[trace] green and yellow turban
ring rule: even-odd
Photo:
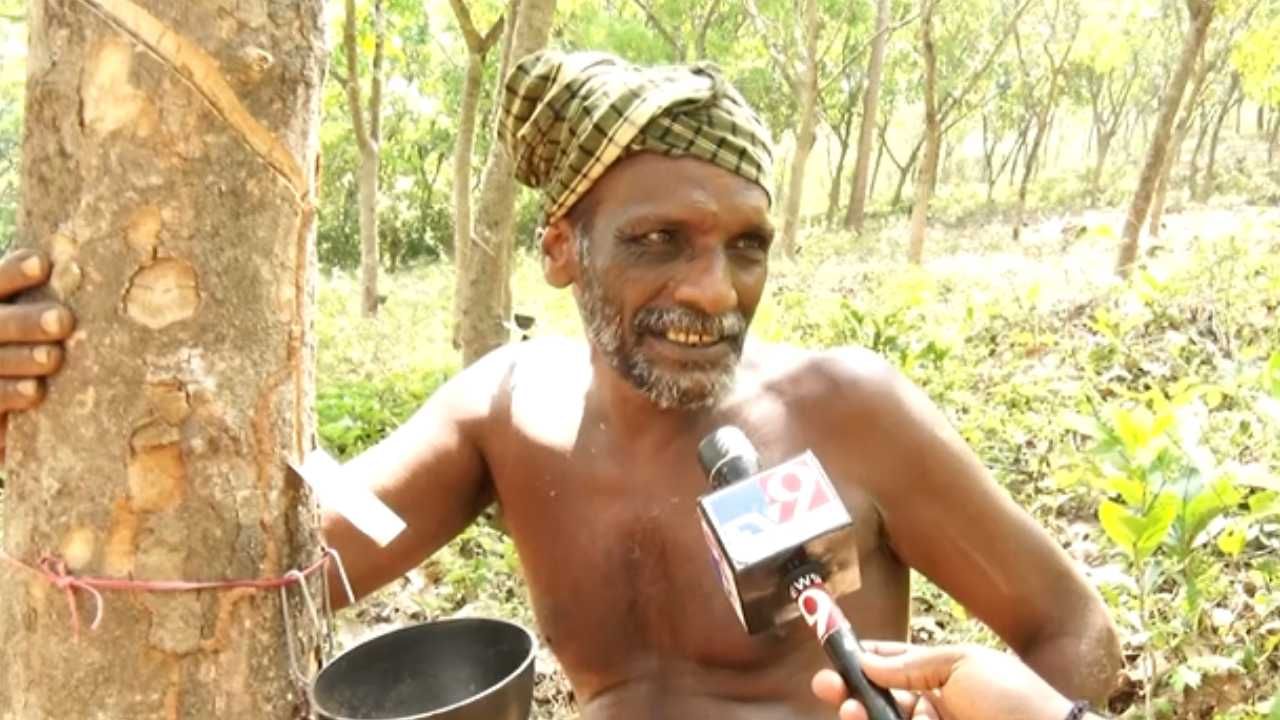
[[[740,94],[709,65],[642,68],[603,53],[544,51],[525,57],[511,70],[504,85],[499,130],[501,140],[513,155],[517,180],[542,192],[547,223],[561,218],[615,162],[634,152],[649,151],[677,157],[692,157],[707,161],[754,182],[769,192],[772,157],[768,130]]]

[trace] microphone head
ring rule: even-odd
[[[727,425],[719,428],[708,435],[700,442],[697,452],[699,461],[702,468],[714,487],[721,487],[729,483],[739,481],[759,472],[760,468],[759,456],[754,447],[743,431],[735,426]]]

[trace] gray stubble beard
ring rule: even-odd
[[[609,365],[659,408],[666,410],[694,410],[712,407],[733,389],[737,362],[736,357],[720,364],[705,367],[689,366],[676,370],[668,370],[655,365],[636,347],[626,347],[622,309],[609,299],[589,266],[586,236],[578,230],[579,265],[582,269],[581,278],[574,286],[574,293],[589,343],[605,358]],[[740,321],[739,333],[745,333],[745,322]]]

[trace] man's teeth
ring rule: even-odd
[[[713,344],[721,340],[720,336],[712,334],[704,334],[687,332],[671,329],[666,332],[665,338],[670,341],[681,344],[693,346],[700,346]]]

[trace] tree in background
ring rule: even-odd
[[[506,342],[508,335],[508,319],[511,315],[510,278],[514,236],[515,182],[513,161],[503,144],[494,140],[490,145],[475,206],[479,208],[467,248],[458,252],[466,261],[457,267],[455,314],[458,319],[456,338],[466,366]],[[523,57],[545,47],[555,13],[555,0],[517,0],[509,11],[511,32],[505,46],[502,64],[504,70]],[[505,79],[505,72],[499,72],[499,84]],[[496,138],[497,113],[492,129]],[[495,97],[500,97],[501,85],[495,90]]]
[[[1149,232],[1152,237],[1158,237],[1161,231],[1163,215],[1172,172],[1181,152],[1182,147],[1205,100],[1206,92],[1210,86],[1209,81],[1225,67],[1230,48],[1238,34],[1249,22],[1260,0],[1253,0],[1243,5],[1227,5],[1216,8],[1216,12],[1222,19],[1218,24],[1223,29],[1212,37],[1206,37],[1190,81],[1190,89],[1185,94],[1181,113],[1174,129],[1168,150],[1165,154],[1156,185],[1149,213]]]
[[[1125,278],[1130,274],[1138,253],[1141,229],[1151,205],[1153,195],[1168,153],[1175,119],[1182,102],[1183,95],[1194,66],[1204,47],[1215,8],[1215,0],[1185,0],[1189,21],[1178,62],[1161,101],[1160,111],[1137,186],[1126,218],[1122,243],[1117,260],[1116,272]]]
[[[1243,32],[1239,42],[1233,47],[1230,57],[1231,64],[1240,75],[1243,93],[1245,97],[1258,104],[1258,130],[1268,133],[1267,163],[1273,163],[1280,148],[1280,3],[1268,2],[1263,7],[1256,21]],[[1269,130],[1262,120],[1268,108],[1272,118]]]
[[[1150,45],[1152,34],[1138,30],[1137,6],[1106,2],[1088,2],[1083,4],[1083,15],[1080,36],[1067,74],[1078,87],[1081,95],[1087,99],[1090,114],[1094,161],[1088,176],[1088,189],[1093,202],[1098,202],[1107,159],[1124,121],[1133,111],[1131,98],[1146,64],[1140,59],[1152,51],[1143,45]]]
[[[795,257],[801,207],[804,191],[807,162],[816,138],[819,62],[819,18],[817,0],[798,0],[795,15],[796,27],[780,30],[770,26],[755,0],[747,0],[746,7],[757,32],[767,49],[776,69],[796,99],[797,117],[795,147],[790,164],[787,187],[782,200],[782,222],[778,243],[779,248],[789,257]]]
[[[325,60],[322,2],[310,0],[219,7],[157,0],[50,0],[29,4],[30,36],[19,245],[44,249],[54,261],[50,291],[77,315],[74,343],[41,408],[9,419],[3,551],[29,564],[54,555],[74,574],[153,581],[277,577],[317,558],[315,516],[284,464],[311,445],[311,346],[306,319],[312,293],[315,133]],[[74,640],[69,601],[84,621],[95,614],[92,598],[4,565],[0,600],[0,717],[24,720],[100,717],[137,719],[237,717],[288,720],[299,716],[304,702],[285,644],[296,641],[299,659],[313,657],[314,633],[298,615],[287,638],[278,594],[247,589],[170,594],[105,592],[101,627]]]
[[[504,24],[500,16],[483,35],[477,29],[465,0],[449,0],[468,50],[466,70],[458,116],[458,126],[454,151],[453,172],[454,232],[454,259],[456,268],[466,267],[468,263],[466,253],[472,245],[471,168],[473,162],[475,128],[486,56],[499,37]],[[455,328],[460,325],[461,314],[459,306],[455,311]]]
[[[946,41],[947,86],[954,88],[939,99],[939,53],[934,34],[934,13],[938,6],[937,0],[920,0],[920,55],[924,70],[923,100],[924,104],[924,130],[918,146],[923,144],[924,154],[913,192],[914,196],[909,231],[908,260],[916,265],[922,262],[929,204],[936,182],[944,133],[975,109],[969,99],[1003,49],[1032,0],[1019,0],[1010,12],[994,14],[1002,30],[973,67],[968,66],[968,60],[975,54],[973,44],[978,33],[965,26],[975,18],[966,14],[964,7],[948,6],[951,23]]]
[[[357,44],[357,25],[355,0],[345,0],[346,15],[343,37],[347,66],[345,85],[353,131],[360,158],[358,178],[359,198],[359,229],[361,241],[362,312],[366,318],[376,315],[378,306],[379,243],[378,238],[379,163],[381,138],[384,48],[385,42],[385,19],[382,0],[373,0],[373,51],[370,72],[370,86],[367,114],[362,101]]]
[[[1012,224],[1012,237],[1015,242],[1019,240],[1024,219],[1028,189],[1049,127],[1049,119],[1056,109],[1066,80],[1065,71],[1080,29],[1081,17],[1074,0],[1045,0],[1041,6],[1043,12],[1032,25],[1040,36],[1037,48],[1024,49],[1021,34],[1015,28],[1014,37],[1019,65],[1028,84],[1045,89],[1034,93],[1036,100],[1027,110],[1028,123],[1033,129],[1031,142],[1026,150]],[[1025,56],[1038,50],[1043,54],[1042,64]],[[1039,73],[1033,81],[1032,73]]]
[[[632,0],[636,7],[642,11],[648,24],[658,35],[669,49],[672,62],[681,63],[708,60],[708,41],[716,21],[725,19],[725,0],[700,0],[696,3],[682,2],[670,13],[656,0]]]
[[[845,227],[861,234],[863,227],[867,195],[873,134],[877,122],[880,91],[883,72],[885,49],[889,35],[889,25],[891,9],[889,0],[877,0],[875,32],[872,41],[865,88],[863,92],[863,103],[854,173],[848,208],[844,223]]]

